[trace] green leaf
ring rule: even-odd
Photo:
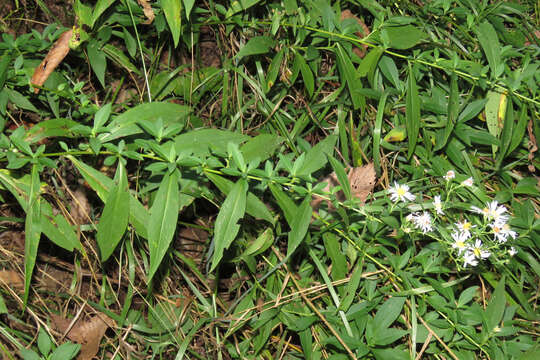
[[[264,133],[252,138],[251,138],[244,144],[240,147],[240,151],[241,151],[245,160],[248,164],[253,161],[257,159],[262,162],[272,156],[276,150],[283,142],[283,138],[279,136],[272,134]]]
[[[257,36],[248,40],[248,41],[239,51],[236,56],[239,62],[243,57],[264,54],[268,53],[275,43],[275,39],[267,36]]]
[[[381,37],[388,40],[387,46],[390,48],[403,50],[413,47],[419,43],[425,38],[427,37],[427,34],[423,31],[414,26],[409,24],[404,26],[394,26],[384,27],[381,32]]]
[[[237,13],[245,10],[255,5],[261,1],[262,0],[233,0],[231,3],[230,7],[227,11],[225,17],[228,18]]]
[[[105,79],[105,74],[107,65],[105,53],[99,48],[99,44],[95,41],[90,41],[87,47],[88,57],[91,67],[103,88],[106,88]]]
[[[69,342],[61,345],[52,353],[49,359],[50,360],[67,360],[74,359],[79,352],[82,345],[78,344],[74,344]]]
[[[334,147],[337,140],[337,135],[329,135],[323,140],[318,143],[307,152],[305,158],[304,162],[302,166],[297,173],[298,176],[305,175],[309,175],[318,170],[322,168],[327,162],[327,155],[331,155],[334,151]]]
[[[280,207],[283,212],[285,219],[287,223],[292,224],[294,218],[295,218],[297,211],[297,207],[294,203],[291,198],[284,193],[280,186],[270,182],[269,187],[277,203]]]
[[[55,119],[45,120],[40,122],[36,124],[30,129],[26,132],[24,140],[31,144],[35,143],[43,139],[53,137],[68,137],[70,138],[74,136],[74,134],[71,130],[71,128],[78,125],[78,123],[72,120],[65,118],[57,118]]]
[[[109,7],[117,0],[98,0],[96,5],[94,8],[92,19],[90,26],[92,28],[97,20],[103,13]]]
[[[110,190],[114,185],[113,180],[97,170],[80,161],[71,155],[66,157],[71,161],[98,196],[103,202],[107,202],[108,195]],[[141,203],[133,196],[129,193],[130,199],[130,216],[129,221],[134,226],[136,233],[144,238],[148,239],[148,230],[149,216],[147,211]]]
[[[341,186],[341,188],[347,200],[351,200],[351,189],[348,177],[342,164],[337,161],[333,156],[329,155],[328,154],[328,159],[334,171]]]
[[[301,243],[305,237],[312,217],[312,209],[310,205],[310,197],[306,197],[301,204],[298,209],[298,213],[296,213],[292,220],[292,223],[289,223],[291,228],[288,238],[287,258],[289,258]]]
[[[111,103],[104,104],[96,113],[94,116],[93,130],[97,130],[105,124],[109,118],[109,117],[111,113],[112,105]]]
[[[331,260],[332,265],[332,269],[331,274],[334,281],[342,279],[346,276],[347,270],[347,260],[345,256],[341,250],[341,244],[339,240],[335,234],[327,232],[323,234],[323,239],[326,252],[328,256]]]
[[[506,112],[507,100],[506,95],[493,91],[489,91],[487,95],[487,101],[485,107],[486,121],[488,129],[490,134],[496,138],[498,138],[501,132],[504,120],[502,119],[504,118],[503,111]],[[493,145],[493,155],[497,151],[497,147]]]
[[[257,197],[253,193],[249,192],[247,194],[246,208],[245,212],[257,219],[262,219],[267,221],[273,224],[274,220],[266,205]],[[220,176],[209,172],[205,172],[205,175],[218,187],[220,191],[227,195],[229,194],[234,185],[232,181]]]
[[[40,327],[39,330],[38,339],[37,344],[38,342],[38,348],[41,354],[47,356],[51,350],[52,346],[52,344],[51,340],[48,335],[45,331],[43,327]]]
[[[405,297],[391,297],[378,309],[373,321],[375,328],[375,333],[381,335],[386,331],[387,331],[389,326],[395,321],[401,312],[405,301]]]
[[[3,90],[3,92],[7,93],[9,100],[10,101],[19,108],[22,109],[31,111],[37,113],[39,112],[37,108],[29,101],[27,97],[24,96],[19,92],[15,90],[5,87]]]
[[[110,256],[122,238],[128,224],[130,199],[125,168],[119,163],[116,176],[118,180],[118,184],[114,184],[110,190],[99,222],[97,228],[96,240],[100,250],[102,261],[106,261]]]
[[[409,333],[409,331],[401,329],[392,328],[388,328],[381,332],[376,334],[376,338],[374,339],[374,343],[377,345],[381,346],[388,345],[396,341]]]
[[[500,323],[503,317],[506,303],[505,290],[505,278],[503,277],[499,281],[492,295],[490,302],[487,307],[484,313],[485,317],[485,324],[488,328],[484,329],[487,333],[493,333],[495,329]]]
[[[188,20],[195,2],[195,0],[183,0],[184,10],[185,8],[186,18],[188,18]]]
[[[213,245],[214,243],[214,249],[210,271],[211,272],[216,268],[223,256],[223,252],[232,244],[241,226],[237,223],[244,215],[246,204],[246,196],[248,185],[245,179],[239,179],[227,196],[219,212],[215,223]]]
[[[297,61],[299,65],[300,71],[301,72],[305,87],[308,93],[309,97],[312,97],[314,92],[314,79],[313,74],[310,68],[306,62],[303,56],[302,57],[299,53],[295,53],[295,61]]]
[[[452,133],[457,120],[458,113],[459,109],[459,92],[457,80],[457,74],[452,71],[451,78],[450,93],[449,97],[447,115],[448,115],[447,120],[446,126],[444,130],[444,135],[441,141],[435,145],[434,151],[441,149],[445,146],[449,138]]]
[[[37,252],[40,240],[41,232],[41,212],[40,183],[38,169],[38,165],[34,164],[32,168],[31,177],[30,192],[28,195],[28,201],[26,209],[25,234],[25,288],[23,301],[25,306],[26,306],[29,294],[29,290],[32,276],[37,256]]]
[[[358,77],[364,77],[367,75],[371,87],[374,87],[373,78],[378,64],[381,57],[385,50],[381,47],[376,47],[368,52],[360,64],[358,72]]]
[[[209,149],[221,152],[227,152],[227,147],[229,142],[233,142],[238,144],[249,139],[249,137],[239,133],[215,129],[203,129],[199,130],[196,130],[180,135],[175,138],[175,143],[177,154],[186,151],[191,151],[198,156],[209,154]]]
[[[150,103],[144,103],[136,106],[116,117],[111,121],[107,127],[108,134],[100,135],[100,141],[106,142],[123,137],[142,133],[143,131],[138,124],[147,121],[154,121],[161,117],[164,127],[175,124],[184,124],[190,111],[189,107],[168,102],[152,102]]]
[[[180,208],[179,198],[179,184],[178,186],[179,176],[176,170],[169,174],[165,175],[160,185],[150,212],[150,217],[148,227],[148,235],[150,254],[150,266],[148,274],[148,281],[150,281],[156,272],[171,242],[175,232]]]
[[[492,77],[498,77],[504,70],[501,65],[501,49],[498,37],[494,28],[488,21],[485,21],[477,27],[475,32],[488,61],[489,66],[492,72]]]
[[[23,359],[24,360],[42,360],[42,358],[34,351],[30,349],[22,348],[19,351],[20,355]]]
[[[113,61],[120,66],[126,69],[127,71],[132,72],[138,75],[141,75],[140,69],[130,62],[129,58],[125,55],[123,51],[120,50],[110,43],[106,43],[101,49],[109,59]]]
[[[282,48],[274,57],[271,62],[267,72],[266,81],[266,91],[268,92],[272,87],[275,83],[280,70],[283,59],[285,52],[285,48]]]
[[[173,37],[174,47],[177,48],[181,31],[181,16],[182,4],[181,0],[160,0],[161,6],[170,29]]]
[[[418,138],[420,125],[420,101],[415,76],[411,64],[409,64],[409,74],[407,83],[406,104],[406,124],[408,139],[408,157],[410,158],[414,152]]]
[[[358,91],[362,89],[361,82],[358,80],[356,70],[353,65],[349,57],[339,43],[336,43],[336,50],[337,62],[339,71],[341,79],[346,81],[349,92],[353,106],[355,110],[361,107],[362,103],[361,95]]]
[[[512,136],[511,142],[508,149],[508,154],[512,153],[523,141],[527,125],[528,120],[527,107],[523,106],[520,114],[518,122],[514,128]]]

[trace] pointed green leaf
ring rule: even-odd
[[[406,104],[406,124],[408,139],[408,157],[410,158],[414,152],[418,138],[420,123],[420,101],[415,77],[411,66],[409,63],[409,74],[407,83]]]
[[[505,290],[505,278],[503,277],[499,281],[493,293],[489,303],[485,311],[485,320],[487,329],[483,329],[490,333],[495,332],[495,328],[499,325],[502,319],[504,312],[506,303]]]
[[[93,12],[92,19],[90,26],[90,27],[94,27],[93,26],[97,20],[105,10],[113,4],[116,0],[98,0]]]
[[[357,77],[356,69],[354,67],[349,57],[342,47],[337,42],[337,47],[336,51],[338,67],[341,79],[346,81],[349,92],[353,106],[355,110],[361,107],[362,103],[360,93],[357,91],[362,88],[361,83]]]
[[[391,297],[378,309],[373,321],[375,328],[375,332],[381,334],[395,321],[401,312],[406,298],[404,297]]]
[[[291,229],[289,233],[288,240],[287,257],[288,259],[305,238],[312,216],[312,209],[310,205],[310,197],[306,197],[298,209],[298,213],[294,217],[292,223],[290,223]]]
[[[401,50],[408,49],[416,45],[425,38],[426,38],[427,34],[414,26],[409,24],[410,25],[398,26],[389,26],[383,28],[381,36],[388,39],[388,47]]]
[[[296,215],[297,211],[297,207],[294,203],[290,197],[285,194],[279,185],[274,184],[270,183],[269,187],[277,203],[280,207],[283,213],[288,224],[292,224],[293,220]]]
[[[117,170],[116,178],[118,179],[118,184],[114,184],[110,190],[99,222],[97,228],[96,240],[101,252],[101,260],[106,261],[110,256],[122,238],[128,224],[130,199],[129,198],[129,191],[127,183],[127,176],[123,165],[119,164]]]
[[[347,200],[351,200],[351,189],[349,181],[343,165],[336,160],[333,156],[329,155],[328,154],[328,159],[334,171],[341,186],[341,188]]]
[[[157,270],[172,240],[177,225],[178,215],[180,209],[179,196],[179,187],[178,183],[179,177],[177,170],[164,176],[159,188],[150,212],[150,217],[148,227],[148,235],[150,254],[150,266],[148,274],[149,282]]]
[[[337,140],[337,135],[328,135],[325,139],[321,141],[312,148],[306,153],[305,159],[301,168],[297,173],[297,175],[308,175],[322,168],[327,162],[327,157],[324,155],[331,155],[334,151],[334,147]]]
[[[223,252],[232,244],[240,228],[238,220],[244,216],[246,204],[246,196],[248,185],[245,179],[239,179],[233,187],[226,198],[220,210],[215,223],[213,245],[214,243],[214,250],[212,260],[212,265],[210,271],[212,271],[216,268],[223,256]]]
[[[175,48],[178,46],[179,39],[181,31],[181,16],[182,4],[181,0],[161,0],[161,6],[165,15],[168,24],[172,34]]]
[[[484,52],[488,61],[489,66],[492,72],[492,76],[497,77],[503,69],[500,69],[501,59],[501,49],[498,37],[494,28],[488,21],[485,21],[479,25],[476,30],[477,37]]]
[[[273,47],[275,43],[275,39],[268,36],[257,36],[248,40],[248,41],[239,51],[236,56],[239,60],[246,56],[265,54],[269,52],[271,47]]]
[[[257,197],[252,193],[248,192],[247,196],[246,207],[246,213],[258,219],[262,219],[271,223],[275,222],[272,216],[265,204]],[[218,187],[220,191],[227,195],[229,194],[234,185],[232,181],[220,176],[209,172],[205,172],[205,175]]]
[[[38,170],[38,165],[34,164],[32,168],[31,177],[30,192],[28,196],[28,201],[25,225],[25,288],[23,301],[25,306],[26,306],[29,294],[29,290],[32,276],[37,256],[37,252],[40,240],[41,232],[41,225],[40,221],[41,217],[40,190],[40,182]]]
[[[309,97],[313,96],[314,88],[314,79],[313,74],[310,68],[306,62],[303,56],[302,57],[299,53],[295,53],[295,61],[299,61],[298,62],[306,90],[307,90]]]
[[[449,97],[447,115],[447,121],[446,126],[444,132],[444,136],[442,140],[435,145],[435,151],[443,148],[446,144],[449,138],[453,131],[455,125],[456,125],[459,108],[459,92],[457,80],[457,74],[452,71],[451,78],[450,94]]]

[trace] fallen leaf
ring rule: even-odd
[[[75,224],[80,225],[87,224],[90,220],[90,216],[91,208],[84,190],[81,188],[73,192],[73,198],[71,202],[71,211],[70,213],[72,217]]]
[[[151,24],[153,21],[155,17],[155,15],[152,8],[151,7],[148,3],[148,0],[137,0],[139,4],[143,7],[143,12],[147,19],[144,23],[145,24]]]
[[[24,287],[24,283],[23,279],[16,271],[10,270],[1,270],[0,273],[0,284],[5,283],[8,287],[18,289],[23,289]]]
[[[363,204],[374,188],[376,180],[376,175],[373,163],[369,163],[369,164],[359,167],[350,168],[348,175],[349,183],[351,187],[351,193],[354,198],[358,198]],[[324,192],[331,193],[332,188],[340,185],[336,175],[333,171],[331,174],[321,180],[321,182],[326,182],[327,186],[323,190]],[[312,208],[317,209],[323,200],[322,198],[316,197],[311,203]],[[340,191],[335,195],[340,202],[345,200],[344,192]],[[327,201],[328,209],[332,211],[335,210],[330,201]]]
[[[69,52],[69,42],[73,33],[73,29],[72,29],[62,33],[58,39],[49,51],[45,58],[35,70],[31,80],[31,85],[42,86],[54,70],[62,61],[66,57]],[[33,90],[37,94],[41,90],[37,87]]]
[[[100,343],[108,328],[116,326],[115,321],[103,314],[99,314],[86,321],[78,319],[66,335],[68,339],[81,345],[81,349],[77,359],[80,360],[91,360],[98,353]],[[59,332],[64,333],[68,328],[71,323],[71,321],[53,313],[51,319],[53,327]]]
[[[535,156],[534,153],[538,151],[538,146],[536,137],[534,136],[533,125],[533,120],[531,119],[527,125],[527,129],[529,137],[528,147],[529,151],[528,157],[529,163],[528,168],[531,173],[535,173],[535,168],[533,164],[533,160]]]
[[[363,20],[354,15],[349,9],[342,11],[341,16],[341,21],[352,18],[355,19],[362,29],[362,32],[356,32],[355,35],[360,38],[365,38],[370,34],[370,30]],[[362,43],[362,49],[361,49],[353,45],[353,52],[362,59],[365,56],[368,46]]]

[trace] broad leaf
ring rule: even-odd
[[[150,212],[150,217],[148,227],[148,235],[150,254],[150,266],[148,274],[148,281],[151,280],[158,268],[173,238],[177,223],[180,208],[179,195],[179,175],[176,170],[169,174],[165,175],[161,183]]]
[[[279,136],[266,133],[264,133],[250,139],[244,144],[240,147],[240,151],[241,151],[246,162],[249,163],[257,159],[262,162],[272,156],[276,150],[283,142],[283,138]]]
[[[310,197],[306,197],[298,209],[298,211],[295,215],[290,224],[291,229],[289,233],[288,239],[287,258],[291,256],[292,254],[297,248],[301,243],[305,237],[312,217],[312,209],[310,205]]]
[[[405,297],[391,297],[378,309],[373,321],[375,329],[375,333],[382,334],[397,318],[401,312],[405,301]]]
[[[212,260],[211,271],[215,270],[222,258],[224,250],[228,248],[234,240],[241,226],[237,223],[244,215],[246,204],[246,196],[248,185],[245,179],[240,179],[232,188],[225,200],[219,212],[215,223],[213,244],[214,246],[214,250]]]
[[[484,313],[485,317],[485,322],[486,328],[483,329],[488,334],[496,332],[495,328],[499,325],[503,317],[504,312],[506,303],[505,280],[504,276],[499,281],[493,293],[489,303]]]
[[[177,154],[186,151],[190,151],[197,155],[202,155],[209,154],[209,149],[222,152],[226,152],[229,141],[239,144],[249,139],[248,136],[239,133],[215,129],[202,129],[200,130],[196,130],[180,135],[175,138],[175,143]]]
[[[248,41],[240,50],[237,54],[238,61],[239,60],[246,56],[265,54],[269,52],[271,47],[273,47],[275,43],[275,39],[267,36],[257,36],[248,40]]]
[[[130,198],[125,168],[119,163],[116,176],[118,183],[113,185],[109,192],[101,217],[97,226],[96,240],[101,252],[101,260],[106,261],[110,256],[122,238],[128,225]]]
[[[174,47],[178,46],[181,30],[181,20],[182,0],[160,0],[161,6],[170,29],[173,37]]]
[[[331,155],[334,151],[334,147],[337,140],[337,135],[328,135],[325,139],[321,141],[312,148],[306,153],[305,159],[302,166],[297,173],[297,175],[309,175],[318,170],[322,168],[327,162],[327,155]]]
[[[407,25],[403,26],[396,26],[384,27],[381,33],[381,38],[388,42],[386,45],[390,48],[399,49],[401,50],[408,49],[416,45],[425,38],[428,37],[426,33],[412,25]]]
[[[93,27],[98,18],[103,14],[107,8],[111,6],[116,0],[98,0],[93,12],[92,19],[90,26],[91,27]]]
[[[32,276],[37,256],[37,252],[41,235],[41,223],[40,182],[38,170],[38,165],[34,164],[32,168],[31,177],[30,192],[28,195],[28,201],[25,228],[25,287],[23,303],[26,306],[29,294],[29,290]]]
[[[487,21],[485,21],[476,28],[477,37],[484,52],[488,61],[488,63],[494,77],[498,77],[502,72],[504,70],[501,65],[501,49],[498,37],[496,32],[492,25]]]

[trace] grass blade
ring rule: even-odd
[[[407,83],[406,106],[406,122],[408,141],[408,158],[410,158],[414,152],[417,143],[420,125],[420,101],[415,76],[411,64],[409,64],[409,75]]]
[[[25,228],[25,285],[23,302],[25,307],[26,306],[28,299],[31,280],[37,256],[37,252],[41,235],[41,226],[40,221],[41,217],[40,190],[40,182],[38,170],[38,165],[34,164],[32,168],[31,177],[31,183],[28,201]]]

